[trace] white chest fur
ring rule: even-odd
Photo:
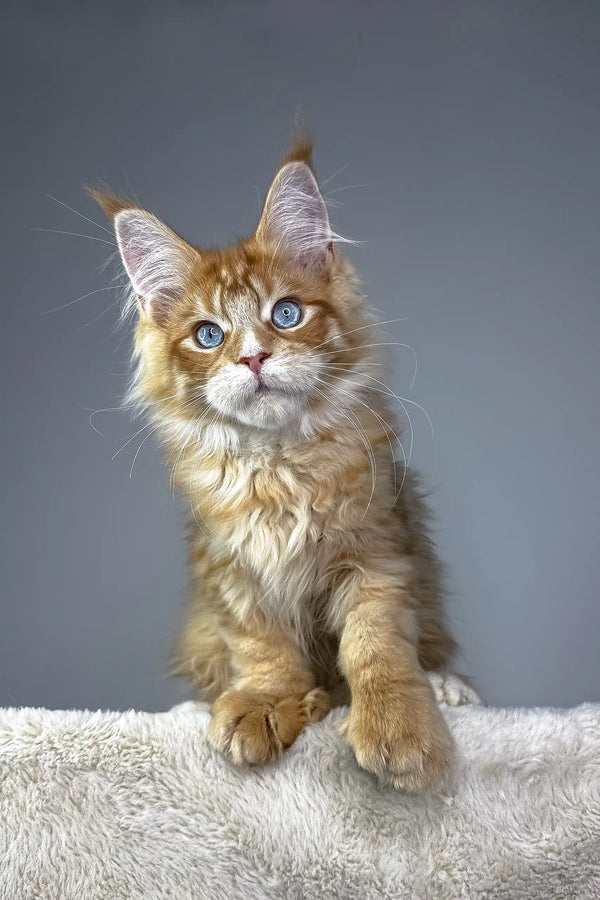
[[[287,463],[261,465],[256,459],[238,460],[234,463],[198,473],[196,496],[210,497],[210,502],[199,505],[212,533],[209,539],[222,555],[226,555],[237,570],[248,575],[248,594],[245,601],[249,606],[258,604],[266,614],[285,620],[293,627],[304,623],[307,601],[319,592],[327,563],[333,550],[332,542],[324,539],[324,529],[329,511],[321,502],[322,486],[314,476],[308,476]],[[238,608],[243,597],[237,596],[235,601]]]

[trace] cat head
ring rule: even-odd
[[[336,247],[339,237],[331,230],[327,209],[312,168],[310,144],[299,144],[282,163],[271,186],[258,227],[251,237],[225,249],[203,249],[192,246],[153,214],[109,194],[91,191],[113,222],[120,254],[132,288],[130,307],[137,311],[136,355],[137,365],[134,394],[143,404],[154,404],[170,421],[216,423],[270,431],[315,423],[315,417],[332,417],[335,408],[346,405],[340,390],[333,391],[334,379],[346,381],[348,390],[365,354],[365,315],[353,272]]]

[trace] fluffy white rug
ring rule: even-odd
[[[162,900],[240,900],[409,898],[413,900],[497,898],[538,900],[590,900],[600,898],[600,705],[584,705],[571,710],[506,710],[463,707],[445,710],[460,751],[452,782],[442,796],[408,796],[378,785],[357,767],[350,749],[336,732],[343,710],[335,710],[320,724],[310,726],[283,760],[264,769],[238,770],[210,748],[205,738],[209,717],[205,704],[185,703],[163,714],[26,710],[0,710],[0,897],[4,900]]]

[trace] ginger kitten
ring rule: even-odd
[[[445,667],[455,648],[442,616],[439,562],[425,528],[425,511],[413,474],[393,461],[392,442],[397,431],[383,384],[371,375],[377,340],[354,273],[339,251],[312,167],[310,143],[299,142],[278,169],[255,234],[231,247],[211,251],[192,247],[152,214],[107,193],[92,192],[114,224],[119,249],[133,289],[132,303],[137,309],[134,397],[146,408],[163,443],[172,478],[190,509],[191,592],[187,619],[176,652],[176,670],[189,678],[212,704],[211,742],[238,763],[264,763],[288,749],[307,723],[318,721],[349,691],[351,706],[343,728],[361,766],[399,787],[415,791],[442,783],[454,746],[425,671]]]

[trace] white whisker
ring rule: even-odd
[[[366,373],[361,373],[364,377],[382,386],[385,390],[379,391],[395,399],[401,406],[405,414],[409,424],[410,430],[410,442],[408,460],[405,456],[405,466],[410,465],[414,444],[414,429],[412,419],[405,405],[407,403],[415,406],[422,411],[428,422],[431,430],[432,438],[434,437],[434,430],[432,421],[426,409],[415,401],[398,395],[386,384],[382,381]],[[329,368],[338,368],[330,365]],[[377,391],[377,388],[370,389]]]
[[[123,174],[128,186],[131,193],[138,206],[141,207],[141,205],[127,173],[125,169],[123,169]]]
[[[118,289],[113,286],[108,286],[110,287],[99,288],[89,292],[77,298],[71,300],[59,306],[49,310],[42,311],[41,315],[48,315],[67,308],[93,295],[100,293]]]
[[[377,183],[373,182],[374,183],[360,183],[343,186],[333,189],[327,192],[324,196],[328,197],[332,194],[347,190],[374,186]]]
[[[377,470],[375,455],[371,444],[366,433],[357,419],[351,415],[349,410],[344,410],[332,403],[330,398],[322,391],[315,387],[314,390],[319,394],[350,422],[354,427],[363,442],[371,468],[372,485],[369,500],[361,518],[365,517],[373,499],[376,484]]]
[[[385,419],[364,401],[348,390],[334,385],[330,385],[322,379],[318,378],[320,382],[330,387],[335,393],[340,391],[351,398],[353,402],[358,402],[368,410],[373,415],[380,425],[389,445],[394,483],[394,495],[398,497],[397,490],[396,471],[393,445],[389,433],[390,431],[400,446],[404,455],[403,447],[399,437],[394,430]],[[341,381],[347,380],[330,375],[329,377],[335,378]]]
[[[87,328],[94,324],[108,312],[116,306],[120,302],[120,298],[118,296],[114,301],[102,310],[99,314],[89,321],[83,324],[80,328]]]
[[[313,352],[333,341],[354,333],[368,328],[372,328],[395,323],[405,321],[406,317],[401,317],[393,319],[377,322],[369,323],[333,336],[330,338],[304,352],[299,355],[304,355],[307,353]],[[415,353],[413,348],[406,344],[399,344],[399,346],[407,347]],[[357,348],[345,348],[345,350],[358,349],[362,349],[359,347]],[[342,350],[337,350],[333,352],[345,352]],[[364,345],[368,346],[372,345]]]
[[[406,408],[399,397],[386,385],[383,386],[387,389],[383,390],[369,386],[368,389],[382,394],[391,396],[399,402],[405,414],[409,424],[410,432],[410,440],[408,458],[405,452],[403,444],[399,437],[392,431],[400,447],[402,453],[404,470],[400,487],[396,492],[396,477],[394,471],[394,501],[393,506],[399,497],[405,482],[406,472],[411,462],[414,445],[414,430],[412,420]],[[335,376],[329,373],[329,377],[339,379],[337,380],[346,381],[346,379]],[[374,381],[379,381],[370,376],[364,375]],[[387,428],[391,427],[386,422]],[[383,382],[378,383],[383,384]]]
[[[332,180],[344,171],[349,167],[350,163],[346,163],[325,179],[320,181],[320,186],[322,187],[326,184]]]
[[[153,424],[151,421],[141,428],[121,446],[111,458],[113,460],[140,434]]]
[[[84,215],[67,204],[59,199],[48,193],[45,195],[65,208],[71,212],[77,215],[89,223],[94,225],[112,236],[112,232],[104,226],[98,223]]]
[[[324,368],[328,370],[331,369],[347,372],[352,372],[355,374],[362,374],[362,376],[382,386],[385,390],[380,392],[387,394],[402,404],[402,402],[411,404],[422,411],[428,422],[433,438],[434,434],[433,424],[429,414],[426,409],[414,400],[397,395],[389,386],[382,381],[367,373],[362,372],[363,363],[361,363],[361,371],[358,373],[356,369],[352,369],[348,370],[330,363],[325,363]],[[377,390],[375,387],[371,389]]]
[[[144,437],[137,449],[132,462],[129,474],[129,478],[131,479],[133,474],[133,470],[138,456],[142,448],[145,443],[152,435],[157,429],[160,425],[155,425],[153,429]]]
[[[83,238],[116,246],[115,242],[94,236],[62,230],[38,227],[33,227],[29,229],[32,231],[52,233],[81,237]]]

